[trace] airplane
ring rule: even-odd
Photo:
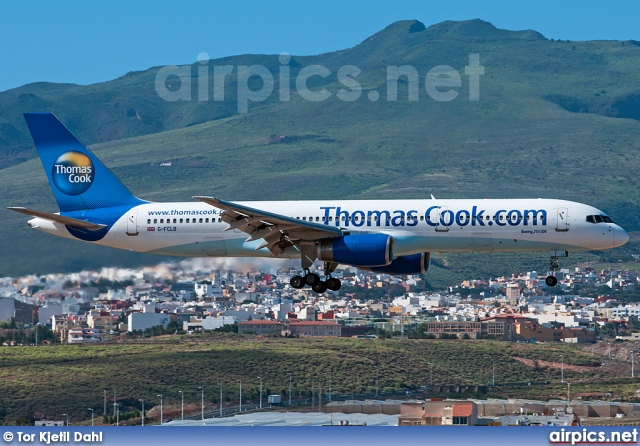
[[[163,203],[144,201],[134,196],[93,153],[84,146],[52,113],[24,113],[25,118],[60,211],[53,214],[16,206],[8,209],[33,217],[27,222],[30,227],[62,237],[131,251],[175,256],[300,258],[303,275],[294,275],[290,281],[291,288],[298,289],[309,286],[317,293],[340,290],[341,281],[331,275],[339,264],[354,266],[362,270],[399,275],[424,275],[429,267],[432,252],[549,252],[550,268],[545,283],[549,286],[556,286],[560,258],[574,252],[610,249],[624,245],[629,239],[628,233],[601,211],[589,205],[564,200],[546,199],[435,199],[391,200],[337,200],[233,202],[209,196],[194,196],[195,202]],[[324,262],[324,280],[309,270],[316,260]]]

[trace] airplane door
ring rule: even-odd
[[[138,213],[137,209],[131,209],[127,214],[127,227],[126,234],[129,236],[136,236],[139,234],[138,230],[138,226],[137,219]]]
[[[472,238],[473,252],[488,252],[493,251],[492,237],[491,233],[473,233]]]
[[[557,209],[556,227],[556,231],[564,232],[569,230],[568,215],[568,208],[563,207]]]
[[[438,232],[445,232],[449,231],[449,227],[441,223],[444,222],[449,224],[454,223],[446,220],[450,217],[449,213],[445,213],[448,211],[448,207],[440,207],[438,210],[435,230]]]

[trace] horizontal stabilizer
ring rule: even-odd
[[[106,227],[107,225],[93,223],[86,221],[51,213],[32,210],[21,207],[9,207],[8,209],[30,216],[44,219],[63,224],[70,227],[86,229],[92,231],[96,231]]]

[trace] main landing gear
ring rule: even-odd
[[[545,282],[547,286],[552,287],[556,286],[558,282],[557,277],[556,279],[555,274],[559,269],[559,262],[558,257],[568,257],[568,251],[561,251],[562,255],[558,255],[558,251],[552,251],[552,254],[550,258],[550,268],[548,273],[549,275],[545,278]]]
[[[337,291],[341,288],[341,282],[339,279],[331,277],[331,272],[333,272],[338,265],[330,262],[325,262],[325,275],[326,279],[325,281],[321,280],[319,275],[310,272],[308,268],[304,268],[305,274],[304,276],[295,275],[290,280],[290,285],[296,289],[301,289],[308,285],[309,285],[315,293],[323,293],[328,290]]]

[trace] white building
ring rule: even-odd
[[[128,331],[145,330],[161,324],[166,329],[170,321],[170,315],[163,313],[131,313],[128,317]]]
[[[222,295],[222,290],[220,287],[205,283],[203,284],[195,284],[194,290],[196,295],[201,298],[206,297],[211,297],[217,295]]]
[[[83,329],[79,328],[77,329],[73,329],[69,330],[68,337],[68,344],[75,344],[93,342],[99,341],[101,340],[92,330],[88,329]]]
[[[224,316],[218,317],[208,317],[203,319],[197,318],[191,318],[191,320],[183,322],[183,328],[185,331],[196,330],[201,329],[199,330],[208,331],[220,328],[224,325],[232,325],[237,322],[234,317]]]

